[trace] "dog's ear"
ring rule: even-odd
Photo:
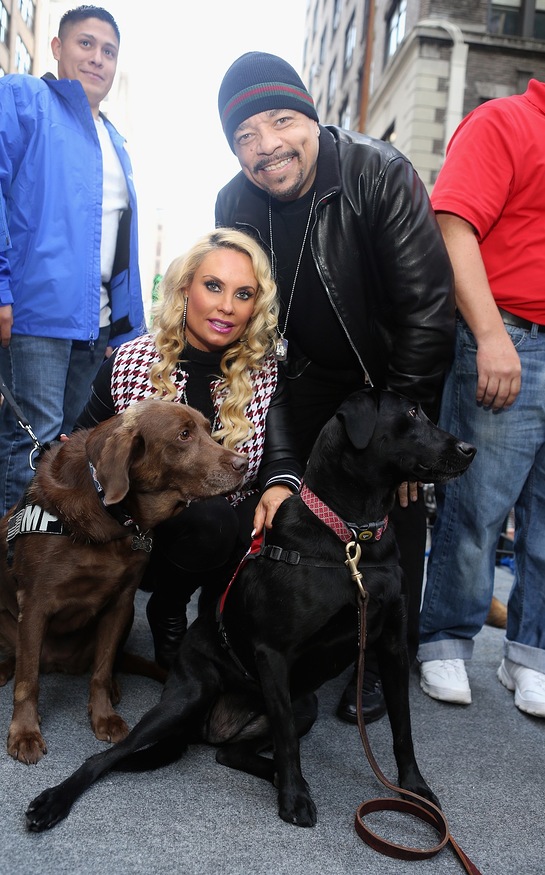
[[[123,426],[109,433],[105,440],[93,446],[88,446],[89,457],[96,470],[98,479],[104,491],[104,502],[105,506],[116,504],[126,496],[130,486],[129,475],[130,466],[135,457],[140,438],[138,432]]]
[[[364,449],[368,445],[374,431],[377,419],[377,402],[376,393],[368,390],[360,390],[347,397],[337,410],[336,415],[343,423],[349,439],[356,449]]]

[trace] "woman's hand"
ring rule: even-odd
[[[264,491],[256,508],[254,516],[254,530],[256,535],[260,534],[264,526],[269,530],[272,526],[272,522],[275,514],[281,503],[293,494],[292,490],[286,486],[279,485],[270,487]]]

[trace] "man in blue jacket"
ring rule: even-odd
[[[130,161],[122,138],[100,111],[100,104],[110,90],[116,71],[120,34],[113,16],[101,7],[83,6],[65,13],[51,47],[58,66],[58,79],[47,73],[43,79],[17,74],[2,77],[0,86],[0,373],[40,442],[44,443],[71,429],[109,344],[116,346],[145,330],[138,262],[136,202]],[[0,407],[0,513],[4,513],[19,499],[32,474],[28,456],[33,445],[6,402]]]

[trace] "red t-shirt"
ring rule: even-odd
[[[450,141],[445,161],[431,195],[432,204],[436,212],[449,212],[457,215],[474,225],[493,295],[498,306],[534,322],[545,324],[545,84],[532,79],[525,94],[492,100],[477,108],[464,119]]]

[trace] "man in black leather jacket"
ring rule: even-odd
[[[454,333],[454,295],[450,262],[424,186],[409,161],[388,143],[332,126],[321,126],[311,97],[295,70],[278,56],[251,51],[235,61],[223,77],[218,102],[224,133],[243,170],[220,191],[216,205],[216,224],[241,228],[259,240],[271,258],[281,297],[278,353],[289,379],[293,425],[303,464],[319,431],[348,393],[368,385],[395,390],[421,403],[431,417],[437,412],[444,375],[452,357]],[[408,483],[392,516],[401,553],[408,598],[408,638],[411,660],[415,655],[418,642],[418,616],[424,564],[426,531],[425,507],[417,485]],[[366,723],[378,718],[386,711],[373,655],[368,653],[363,707]],[[339,706],[338,716],[356,723],[355,681],[352,677]]]

